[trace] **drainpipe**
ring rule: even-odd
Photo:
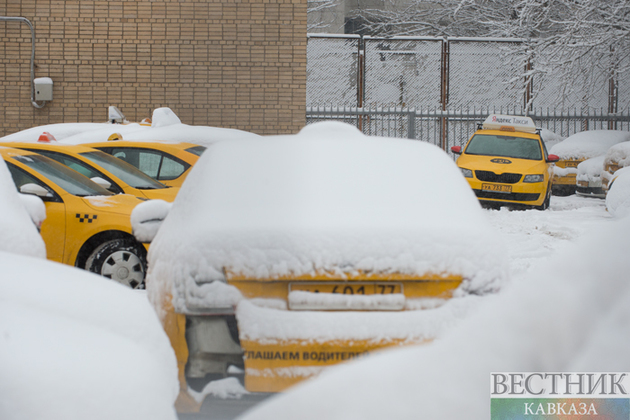
[[[31,93],[31,102],[34,107],[39,109],[44,107],[45,103],[39,104],[35,102],[34,95],[34,67],[35,45],[35,35],[34,28],[31,22],[27,19],[23,17],[6,17],[0,16],[0,21],[13,22],[20,22],[25,23],[29,26],[31,33],[32,43],[32,47],[30,67]]]

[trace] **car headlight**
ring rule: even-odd
[[[472,170],[463,168],[460,168],[464,176],[464,177],[468,178],[472,178],[473,176]]]
[[[544,180],[544,175],[540,174],[529,174],[531,175],[526,175],[523,180],[523,182],[528,183],[532,183],[543,182]]]

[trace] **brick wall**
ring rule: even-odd
[[[236,128],[262,134],[294,133],[305,124],[306,71],[306,0],[191,0],[137,1],[5,0],[0,3],[0,16],[26,17],[34,24],[36,38],[35,77],[51,77],[54,83],[54,100],[41,109],[33,107],[30,100],[30,71],[31,37],[27,24],[0,21],[0,136],[36,125],[64,122],[106,122],[108,105],[116,105],[131,122],[150,117],[154,108],[168,106],[187,124]]]

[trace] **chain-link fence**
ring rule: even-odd
[[[366,134],[426,140],[447,150],[451,146],[464,144],[476,129],[476,125],[491,113],[532,116],[538,125],[563,138],[587,129],[609,129],[630,130],[630,75],[624,74],[611,79],[612,71],[605,63],[597,64],[595,71],[579,71],[571,76],[576,80],[569,86],[563,86],[560,80],[568,75],[539,71],[530,84],[525,84],[524,72],[537,66],[529,61],[519,40],[505,39],[457,38],[453,39],[400,37],[390,38],[361,37],[355,36],[309,36],[307,74],[307,123],[332,119],[354,124]]]
[[[336,36],[327,36],[309,35],[307,54],[307,104],[334,104],[338,106],[357,106],[358,94],[360,87],[360,67],[359,63],[360,53],[359,47],[361,42],[360,37],[351,35],[342,37]]]
[[[436,106],[440,104],[441,96],[440,76],[442,51],[442,39],[418,38],[404,38],[384,39],[364,37],[365,64],[363,70],[365,75],[364,98],[364,106],[421,106]]]
[[[530,109],[549,109],[555,112],[576,108],[586,112],[615,112],[629,109],[630,102],[630,76],[618,74],[611,84],[612,68],[601,60],[590,60],[585,56],[583,66],[548,69],[546,57],[535,57],[532,62],[527,57],[521,41],[516,39],[484,38],[456,38],[404,37],[382,38],[342,35],[332,36],[310,35],[308,41],[307,106],[407,107],[478,108],[498,108],[530,105]],[[524,72],[534,70],[535,74],[530,84],[525,84]],[[573,80],[569,85],[560,82],[566,79]]]

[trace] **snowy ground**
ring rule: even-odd
[[[510,211],[505,208],[498,210],[488,210],[488,214],[493,224],[503,235],[508,248],[511,282],[521,279],[531,266],[548,258],[556,251],[568,243],[574,242],[586,232],[612,220],[612,216],[606,211],[605,200],[601,199],[581,197],[573,195],[566,197],[552,196],[550,209],[546,211],[527,210],[523,211]]]
[[[507,209],[485,211],[491,222],[504,237],[504,241],[508,248],[509,264],[512,284],[522,281],[530,270],[551,257],[564,247],[577,241],[585,234],[594,230],[601,230],[615,219],[606,211],[605,200],[573,196],[566,197],[552,197],[550,210],[544,211],[529,210],[523,211],[511,211]],[[180,415],[180,420],[195,420],[202,419],[223,420],[235,418],[241,413],[265,400],[265,394],[254,395],[250,394],[238,399],[220,401],[217,397],[211,396],[205,400],[200,413],[192,415]]]

